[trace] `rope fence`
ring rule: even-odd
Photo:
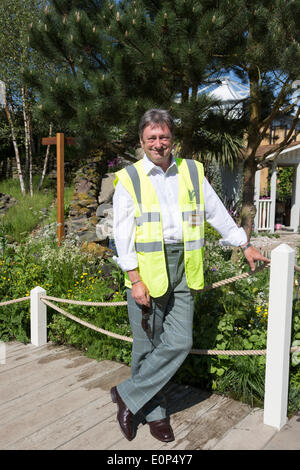
[[[124,341],[133,342],[133,338],[115,333],[96,326],[69,313],[52,303],[50,300],[63,303],[78,305],[104,307],[113,307],[126,306],[128,301],[110,302],[102,302],[84,301],[58,298],[53,296],[41,295],[40,300],[46,305],[72,320],[82,325],[100,333]],[[244,355],[266,355],[267,350],[225,350],[195,349],[191,349],[190,354],[203,355],[226,355],[231,356]],[[264,263],[255,269],[255,271],[243,273],[220,281],[214,283],[205,287],[202,291],[208,291],[240,280],[245,279],[270,266],[270,263]],[[0,307],[22,301],[30,300],[30,297],[23,297],[5,302],[0,302]],[[300,347],[290,347],[290,353],[300,351]],[[299,267],[295,265],[295,269],[300,271]]]

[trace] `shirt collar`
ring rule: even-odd
[[[147,153],[144,153],[143,160],[144,168],[146,172],[147,176],[153,169],[157,169],[160,168],[152,162],[146,154]],[[171,155],[172,157],[170,165],[167,171],[172,167],[174,166],[177,167],[177,163],[172,153]]]

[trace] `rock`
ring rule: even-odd
[[[111,222],[112,225],[113,223],[113,207],[106,209],[103,211],[104,217],[105,219],[109,219]]]
[[[98,241],[98,236],[97,236],[95,228],[92,231],[91,229],[85,230],[83,229],[77,232],[78,237],[80,242],[94,242]]]
[[[96,216],[101,217],[105,217],[104,212],[107,208],[108,209],[112,208],[112,204],[108,203],[103,203],[99,205],[96,211]]]
[[[101,190],[98,199],[99,204],[107,203],[111,203],[112,201],[113,196],[114,192],[114,187],[113,182],[115,178],[115,174],[113,173],[107,173],[102,177],[101,184]]]
[[[11,207],[17,203],[17,200],[10,195],[9,194],[5,194],[0,192],[0,215],[2,215]]]
[[[84,242],[82,245],[81,250],[86,253],[90,253],[96,257],[103,258],[111,257],[113,255],[113,251],[110,249],[97,243],[93,242]]]
[[[100,221],[96,226],[96,234],[99,240],[105,240],[108,238],[113,238],[113,219],[109,217],[108,218],[104,218],[100,220]]]

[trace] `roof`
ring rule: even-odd
[[[265,158],[269,159],[273,159],[275,155],[278,145],[276,144],[272,144],[274,145],[262,145],[257,149],[256,156],[259,157],[263,156],[265,154],[270,150],[274,149],[274,152]],[[282,155],[282,153],[286,153],[292,150],[296,150],[295,149],[294,147],[299,146],[300,149],[300,143],[299,141],[295,141],[291,143],[280,152]]]
[[[218,99],[224,102],[231,102],[243,100],[249,97],[249,86],[244,85],[241,83],[231,79],[228,77],[222,77],[219,84],[213,83],[200,88],[197,93],[206,93],[210,95],[214,98]]]

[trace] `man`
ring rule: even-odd
[[[255,260],[269,261],[247,242],[245,230],[237,227],[218,197],[203,175],[203,165],[193,160],[177,159],[172,156],[174,124],[168,111],[153,109],[146,112],[140,122],[139,131],[140,143],[144,151],[143,159],[116,173],[114,201],[114,236],[118,255],[117,262],[125,273],[125,283],[127,287],[128,312],[133,334],[132,360],[131,364],[132,376],[111,390],[111,397],[118,407],[117,417],[122,433],[128,440],[132,440],[136,433],[133,424],[133,415],[141,410],[149,426],[152,436],[164,442],[174,441],[174,434],[166,413],[163,389],[180,366],[191,349],[194,305],[192,291],[202,289],[204,285],[203,272],[204,217],[222,236],[225,242],[235,246],[241,246],[252,270],[255,270]]]

